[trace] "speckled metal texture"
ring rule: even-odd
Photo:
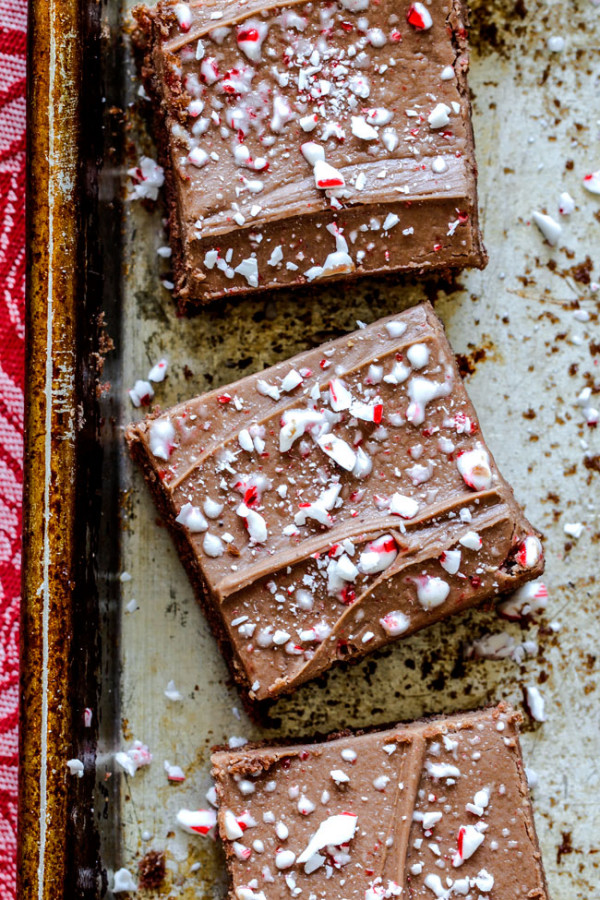
[[[58,897],[80,898],[95,896],[100,884],[97,844],[91,806],[94,787],[94,738],[97,724],[83,731],[83,708],[94,705],[97,680],[96,639],[97,602],[92,571],[99,510],[95,502],[99,465],[95,413],[97,306],[100,296],[91,286],[98,268],[96,249],[86,241],[89,223],[95,216],[93,155],[99,135],[98,119],[88,115],[99,96],[93,34],[100,23],[92,8],[84,18],[77,0],[44,0],[31,4],[29,21],[28,164],[28,215],[26,433],[21,640],[21,677],[18,895],[21,900],[47,900]],[[77,756],[85,761],[85,775],[76,782],[68,776],[65,760]],[[79,102],[84,91],[88,102],[85,110]],[[85,73],[81,62],[87,49]]]
[[[503,698],[522,708],[525,686],[537,685],[545,700],[546,720],[542,725],[525,716],[522,752],[539,779],[533,793],[536,822],[553,900],[596,896],[600,847],[598,657],[597,508],[600,462],[597,431],[587,425],[576,400],[584,386],[599,393],[597,264],[599,200],[582,189],[583,175],[600,164],[597,136],[598,40],[597,10],[586,0],[580,4],[522,0],[474,5],[471,73],[484,237],[491,258],[487,270],[462,274],[453,284],[364,281],[351,285],[224,305],[189,321],[178,317],[161,279],[168,279],[168,264],[155,253],[165,242],[160,213],[126,202],[121,224],[119,201],[127,170],[141,150],[154,153],[140,115],[134,110],[138,89],[133,62],[119,35],[126,12],[113,3],[105,8],[107,127],[98,234],[104,246],[105,310],[115,351],[107,357],[101,405],[104,418],[103,519],[99,561],[102,643],[100,730],[95,811],[101,832],[103,859],[110,885],[114,869],[124,865],[138,878],[138,864],[151,851],[166,852],[163,884],[137,896],[184,898],[213,897],[224,891],[223,859],[212,840],[184,835],[174,823],[178,808],[206,806],[210,747],[232,737],[295,736],[473,708]],[[121,428],[136,416],[126,392],[162,356],[169,358],[169,378],[156,388],[156,402],[164,407],[274,362],[425,298],[433,300],[463,367],[489,445],[530,518],[545,533],[549,603],[544,616],[527,626],[503,622],[492,609],[476,611],[417,635],[350,669],[338,671],[276,704],[271,727],[262,730],[248,723],[165,529],[160,524],[141,477],[126,456]],[[507,631],[517,643],[534,640],[537,648],[519,662],[466,659],[465,648],[485,633]],[[563,220],[560,245],[551,248],[530,220],[533,208],[558,217],[559,193],[565,189],[575,198],[576,210]],[[138,739],[149,745],[155,761],[131,778],[120,771],[113,754]],[[187,777],[181,786],[167,784],[163,761],[183,766]],[[549,51],[545,41],[552,34],[564,35],[566,46],[560,55]],[[172,678],[183,700],[169,701],[163,693]],[[578,540],[564,533],[565,524],[582,523]],[[118,144],[123,118],[127,123],[124,161]]]

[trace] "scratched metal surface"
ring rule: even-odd
[[[574,401],[585,385],[599,389],[598,296],[589,282],[600,277],[585,260],[598,254],[600,202],[581,188],[582,174],[600,164],[598,125],[593,113],[599,90],[598,10],[589,2],[518,0],[517,5],[474,6],[471,79],[485,240],[491,258],[487,270],[462,275],[455,284],[394,285],[369,281],[346,290],[336,288],[231,305],[189,321],[178,319],[159,278],[169,276],[155,249],[165,243],[160,216],[128,203],[124,216],[121,315],[107,323],[118,349],[107,362],[106,412],[120,416],[114,438],[120,462],[105,478],[110,532],[120,531],[121,565],[133,578],[122,585],[117,623],[112,600],[105,621],[104,736],[98,763],[104,814],[100,817],[106,868],[125,865],[136,875],[138,862],[150,849],[166,851],[167,873],[163,886],[142,896],[191,898],[214,897],[223,889],[222,859],[211,840],[183,835],[174,824],[178,808],[205,806],[210,747],[233,736],[291,735],[414,718],[427,713],[462,710],[504,698],[522,708],[524,684],[538,684],[546,702],[547,721],[541,726],[525,719],[523,738],[525,761],[540,777],[534,796],[536,821],[552,898],[596,897],[600,846],[600,723],[597,658],[600,634],[595,558],[600,537],[597,514],[600,461],[597,431],[587,426]],[[274,712],[281,722],[269,732],[259,732],[246,718],[166,532],[159,524],[144,482],[120,448],[120,427],[137,416],[125,392],[161,356],[169,357],[169,378],[156,389],[156,401],[163,407],[284,358],[297,351],[425,298],[433,298],[456,352],[464,355],[468,389],[478,410],[488,442],[532,521],[544,531],[550,598],[546,614],[533,626],[506,624],[491,611],[475,611],[428,630],[348,671],[339,671],[278,704]],[[522,662],[464,661],[463,647],[486,632],[501,631],[538,641],[538,653]],[[561,246],[550,248],[529,220],[533,207],[557,216],[559,191],[570,190],[578,208],[564,223]],[[118,772],[111,754],[136,739],[148,743],[155,761],[132,779]],[[122,77],[123,102],[135,102],[138,85],[126,52]],[[183,766],[188,779],[180,787],[167,784],[163,760]],[[545,46],[549,34],[564,34],[566,51],[552,55]],[[152,150],[135,113],[129,138]],[[183,695],[181,703],[168,702],[163,691],[171,678]],[[566,522],[584,524],[580,540],[568,539],[562,528]],[[139,607],[132,613],[124,608],[133,598]],[[120,663],[119,685],[109,683]]]

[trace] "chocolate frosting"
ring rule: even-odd
[[[485,444],[441,325],[427,303],[232,384],[201,396],[127,429],[130,449],[141,465],[220,640],[232,658],[237,679],[253,699],[263,700],[289,691],[343,659],[353,659],[485,599],[512,590],[541,573],[543,565],[541,542],[523,515]]]
[[[431,27],[418,27],[411,12],[422,4],[400,6],[392,0],[342,0],[325,3],[179,3],[163,0],[153,9],[137,8],[138,39],[147,46],[144,74],[158,111],[158,140],[167,174],[177,291],[183,299],[204,301],[226,294],[374,271],[419,270],[485,264],[478,228],[474,155],[466,74],[468,66],[464,9],[459,0],[433,0],[426,8]],[[315,153],[324,159],[344,184],[316,186]]]
[[[318,900],[381,900],[385,898],[479,898],[543,900],[547,895],[518,741],[516,713],[503,705],[495,709],[437,719],[359,735],[341,735],[322,743],[214,752],[212,760],[219,802],[218,830],[225,848],[230,879],[230,897],[240,900],[275,900],[297,895]],[[245,830],[235,837],[238,820]],[[319,834],[328,840],[323,847]]]

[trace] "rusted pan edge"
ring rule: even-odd
[[[82,62],[88,21],[83,14],[87,0],[31,0],[29,24],[28,171],[28,238],[26,428],[21,655],[20,768],[18,887],[20,900],[51,900],[97,895],[94,865],[82,866],[83,848],[93,845],[90,797],[94,781],[93,728],[83,738],[82,705],[85,692],[94,707],[89,688],[95,650],[92,594],[82,602],[82,592],[89,587],[90,559],[93,553],[87,521],[82,521],[82,492],[91,491],[81,451],[94,428],[90,402],[95,380],[85,358],[91,359],[90,311],[86,299],[85,233],[86,207],[81,149]],[[65,761],[78,755],[87,765],[83,779],[70,777]],[[81,639],[81,617],[92,634],[87,645]]]

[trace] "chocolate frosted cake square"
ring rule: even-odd
[[[282,900],[296,896],[321,900],[383,900],[387,898],[454,898],[508,900],[543,900],[548,897],[518,739],[516,713],[502,705],[495,709],[402,725],[384,731],[334,736],[325,742],[280,746],[260,746],[213,753],[212,761],[219,802],[218,830],[225,848],[230,881],[230,897],[239,900]]]
[[[235,678],[247,700],[260,702],[288,692],[342,660],[353,660],[485,600],[514,590],[543,571],[542,543],[520,509],[486,445],[442,327],[429,304],[424,304],[184,403],[129,427],[126,434],[132,455],[140,465]]]
[[[479,232],[474,151],[466,73],[468,66],[465,5],[459,0],[433,0],[429,3],[389,0],[278,3],[198,0],[189,3],[161,0],[154,8],[137,7],[135,36],[144,56],[143,75],[154,105],[157,143],[166,174],[176,296],[183,311],[224,296],[371,273],[422,272],[484,265],[486,259]]]

